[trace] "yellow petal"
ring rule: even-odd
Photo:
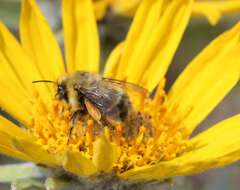
[[[113,1],[115,2],[111,3],[111,7],[112,11],[116,14],[118,14],[122,16],[129,16],[127,17],[133,16],[136,11],[136,10],[139,5],[141,1],[142,0],[115,0]]]
[[[2,145],[0,145],[0,153],[5,155],[8,156],[22,160],[32,162],[34,162],[34,160],[33,160],[29,157],[27,155],[23,154],[20,152],[16,150],[11,149],[8,147],[6,147]]]
[[[123,41],[122,43],[118,44],[115,48],[111,53],[107,60],[106,64],[104,68],[104,76],[108,78],[114,78],[116,76],[117,68],[119,67],[120,59],[122,55],[123,51],[124,53],[125,44]]]
[[[125,75],[129,72],[129,68],[131,64],[134,64],[131,60],[134,55],[135,55],[135,57],[139,56],[139,52],[143,45],[142,44],[146,45],[146,39],[147,35],[149,40],[149,34],[153,32],[153,28],[154,26],[155,28],[162,10],[161,5],[162,7],[162,1],[160,0],[155,1],[153,0],[144,0],[141,4],[137,11],[132,24],[128,33],[125,44],[125,49],[121,60],[121,64],[119,66],[116,78],[124,79]],[[138,63],[138,65],[139,69],[136,69],[136,64],[135,62],[135,70],[132,70],[132,72],[137,72],[141,73],[143,69],[141,68],[141,64]],[[145,51],[141,51],[141,54],[144,54]],[[134,77],[133,73],[132,75],[132,79]],[[136,79],[136,83],[138,81],[137,77]],[[129,80],[129,76],[127,76],[128,78],[127,79]]]
[[[191,111],[185,119],[183,123],[184,127],[191,132],[212,110],[234,86],[239,81],[240,67],[239,61],[240,57],[240,43],[239,38],[240,32],[240,22],[235,27],[220,36],[216,39],[195,58],[186,68],[178,78],[171,89],[168,98],[169,110],[177,105],[178,109],[176,113],[180,116],[182,114]]]
[[[164,178],[182,175],[186,175],[198,173],[203,171],[209,168],[222,166],[236,161],[240,159],[240,135],[239,137],[240,130],[239,126],[240,120],[240,115],[237,115],[220,123],[197,136],[190,141],[190,148],[187,152],[175,159],[170,161],[162,162],[158,164],[151,166],[143,168],[139,168],[122,174],[122,177],[132,179],[145,179]]]
[[[98,1],[93,1],[93,4],[95,16],[97,20],[100,20],[104,17],[107,7],[108,4],[106,0],[96,0]]]
[[[84,177],[89,176],[95,173],[96,173],[97,170],[92,161],[84,157],[81,153],[77,152],[71,152],[69,151],[64,154],[64,159],[63,166],[66,170],[71,172],[79,176]]]
[[[40,71],[42,75],[40,79],[56,80],[59,76],[64,74],[65,70],[63,61],[60,49],[56,40],[46,20],[37,5],[35,0],[22,0],[22,9],[20,23],[20,34],[21,40],[23,47],[29,55],[33,60],[37,67]]]
[[[99,171],[110,172],[113,166],[113,165],[117,159],[117,147],[111,143],[110,142],[104,135],[101,135],[99,139],[95,142],[94,146],[93,161],[93,162],[96,166],[98,170]]]
[[[196,136],[190,140],[189,145],[190,148],[191,146],[191,149],[199,149],[208,146],[208,145],[218,143],[219,145],[220,146],[225,144],[225,143],[235,139],[239,138],[239,133],[240,129],[239,125],[240,121],[240,114],[238,114],[221,122],[201,133]],[[224,153],[229,151],[230,150],[225,150]],[[211,153],[214,154],[214,152]]]
[[[1,116],[0,117],[0,152],[6,155],[20,159],[28,161],[34,161],[30,157],[20,152],[13,146],[12,147],[11,139],[15,137],[18,138],[23,138],[29,141],[33,141],[34,137],[22,129],[18,127],[14,124],[5,118]]]
[[[23,124],[26,124],[26,118],[30,118],[32,107],[31,102],[32,98],[32,81],[41,79],[41,76],[35,65],[33,64],[26,54],[23,49],[14,37],[0,21],[0,65],[1,63],[0,78],[1,82],[0,89],[1,94],[0,103],[1,107],[13,116]],[[47,92],[46,84],[42,84],[35,87],[47,98],[51,97],[48,91]]]
[[[164,76],[176,50],[186,27],[190,16],[192,4],[192,0],[179,0],[167,2],[159,0],[144,0],[138,9],[129,33],[126,40],[126,48],[122,57],[117,77],[121,79],[126,79],[131,82],[140,84],[140,85],[145,87],[150,91],[154,89],[155,87]]]
[[[34,138],[31,134],[17,126],[7,119],[1,116],[0,117],[0,131],[4,132],[10,135],[13,135],[17,137],[22,137],[20,138],[25,139],[29,141],[33,141],[34,139]]]
[[[35,142],[30,142],[23,139],[19,139],[13,138],[11,140],[12,145],[20,152],[31,158],[36,163],[47,165],[53,167],[61,164],[59,160],[53,155],[44,150],[42,146],[39,145],[34,143]]]
[[[16,81],[13,81],[17,83],[26,91],[25,93],[31,94],[32,90],[32,83],[31,85],[32,80],[37,80],[41,76],[35,65],[34,65],[18,42],[14,37],[8,30],[4,25],[4,24],[0,22],[0,56],[1,66],[3,65],[4,69],[1,69],[1,75],[7,76],[5,75],[10,73],[11,72],[16,76],[9,76],[13,78],[9,78]]]
[[[194,3],[192,14],[195,15],[202,15],[206,16],[209,21],[212,25],[216,25],[219,20],[220,20],[221,16],[225,14],[239,12],[240,10],[240,2],[235,0],[230,0],[228,1],[206,1],[198,2]]]
[[[3,84],[1,84],[0,87],[0,91],[1,95],[0,100],[0,104],[1,108],[7,112],[25,126],[28,126],[29,122],[28,118],[31,118],[31,114],[32,112],[30,108],[31,106],[30,102],[26,101],[27,100],[25,96],[22,94],[23,90],[22,91],[17,88],[13,88],[18,85],[12,83],[7,84],[9,85]],[[0,79],[1,81],[6,80],[6,77],[2,77],[0,73]]]
[[[33,159],[26,155],[20,152],[13,146],[12,146],[11,142],[11,138],[13,138],[9,134],[2,131],[0,131],[0,153],[5,154],[5,155],[20,159],[27,161],[34,161]]]
[[[89,0],[63,0],[63,21],[64,33],[65,47],[66,57],[68,72],[71,72],[77,70],[85,70],[94,72],[98,72],[99,62],[99,42],[96,22],[93,10],[92,2]]]

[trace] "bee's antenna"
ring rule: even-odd
[[[37,81],[32,81],[32,83],[47,82],[50,83],[56,83],[56,82],[48,80],[39,80]]]

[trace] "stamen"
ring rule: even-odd
[[[154,144],[151,151],[150,156],[154,155],[154,153],[158,150],[161,145],[165,146],[164,145],[164,143],[167,137],[167,134],[164,132],[162,132],[159,136],[154,142]]]
[[[146,128],[143,126],[142,125],[139,129],[138,135],[137,136],[133,143],[133,146],[130,152],[130,154],[133,154],[137,152],[139,148],[140,144],[141,145],[144,135],[145,130],[146,132]]]
[[[59,107],[60,109],[59,105],[59,101],[55,100],[53,102],[53,108],[54,118],[56,118],[59,113]]]
[[[122,129],[121,125],[117,125],[119,126],[116,126],[116,134],[115,141],[118,146],[122,145],[120,144],[121,142],[122,133]]]
[[[42,113],[43,114],[47,114],[48,112],[48,110],[45,104],[39,96],[38,101],[40,110]]]
[[[93,153],[93,124],[94,124],[93,120],[88,120],[87,123],[88,124],[87,129],[87,135],[86,133],[87,140],[87,144],[89,149],[89,153],[92,157]]]
[[[143,126],[142,125],[139,129],[139,132],[137,137],[135,143],[136,148],[138,148],[142,142],[144,134],[144,133],[146,130],[147,129]]]
[[[159,83],[156,94],[155,93],[154,99],[153,101],[156,106],[157,109],[157,104],[158,106],[161,105],[163,100],[166,95],[164,89],[166,83],[166,79],[164,77],[163,80]]]
[[[99,135],[104,131],[104,134],[111,143],[115,143],[118,148],[119,153],[119,157],[115,164],[116,167],[120,173],[135,167],[140,167],[147,164],[151,164],[166,160],[170,160],[183,153],[187,147],[187,142],[186,140],[189,136],[191,131],[184,126],[184,120],[191,113],[191,109],[185,113],[178,114],[178,104],[168,105],[167,98],[164,89],[166,80],[164,78],[159,85],[155,96],[153,100],[145,97],[135,102],[140,106],[139,111],[136,107],[136,118],[133,112],[129,121],[120,125],[116,125],[114,129],[107,127],[103,127],[99,125],[91,119],[80,118],[76,121],[69,146],[67,143],[69,130],[70,128],[71,108],[62,104],[58,101],[54,100],[50,106],[43,101],[37,91],[35,93],[35,101],[36,112],[31,120],[30,124],[31,128],[29,129],[36,138],[36,142],[49,152],[53,154],[57,154],[67,150],[78,151],[80,152],[89,159],[92,159],[94,142],[98,139]]]
[[[113,0],[107,0],[108,3],[111,4],[115,1]]]
[[[109,127],[105,127],[104,129],[105,135],[107,139],[110,139],[110,134]]]

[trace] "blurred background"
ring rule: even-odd
[[[177,77],[188,63],[212,40],[217,36],[234,25],[240,18],[240,14],[232,14],[230,15],[224,16],[216,26],[211,26],[205,17],[201,16],[192,18],[183,37],[182,41],[176,53],[167,75],[167,83],[166,90],[170,87]],[[198,175],[176,178],[175,183],[172,187],[172,189],[181,190],[181,189],[188,190],[235,190],[240,189],[240,162],[238,162],[222,168],[211,169]],[[98,22],[98,26],[101,40],[101,68],[103,68],[105,62],[110,52],[114,47],[117,44],[125,38],[128,29],[131,23],[131,18],[121,17],[108,12],[102,20]],[[240,113],[240,103],[239,99],[240,95],[240,87],[238,84],[224,99],[208,117],[197,129],[195,133],[196,134],[222,120],[235,114]],[[63,37],[61,21],[61,0],[39,0],[38,2],[40,7],[47,18],[49,23],[53,30],[60,45],[63,51]],[[16,37],[19,38],[19,30],[18,26],[19,22],[19,16],[21,8],[21,0],[0,0],[0,20],[5,24],[6,24]],[[1,155],[0,156],[0,165],[19,162],[21,161]],[[10,189],[10,186],[6,184],[0,184],[0,189],[5,190]]]

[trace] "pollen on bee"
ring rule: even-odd
[[[68,145],[68,138],[70,127],[70,121],[71,115],[70,108],[65,106],[60,102],[55,100],[50,103],[48,102],[44,102],[40,95],[35,91],[35,101],[34,103],[35,113],[31,119],[29,131],[36,137],[36,143],[39,144],[49,152],[53,154],[61,153],[68,150],[81,152],[91,160],[94,153],[94,143],[102,132],[108,139],[119,147],[120,153],[115,165],[120,173],[135,167],[140,167],[149,164],[153,164],[157,162],[172,159],[180,154],[182,154],[187,147],[187,140],[189,133],[182,127],[181,123],[185,117],[187,117],[191,110],[176,119],[177,105],[173,106],[170,112],[165,102],[166,100],[166,95],[164,90],[165,80],[160,84],[153,99],[145,98],[142,102],[141,108],[134,113],[138,115],[129,119],[126,123],[118,124],[112,128],[106,127],[102,127],[96,122],[90,116],[81,120],[81,117],[76,123],[76,125],[73,130],[71,138]]]

